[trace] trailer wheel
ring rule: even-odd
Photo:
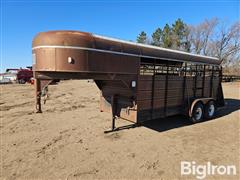
[[[205,105],[204,112],[204,118],[209,119],[213,118],[215,114],[216,110],[215,102],[211,100],[212,101],[210,101]]]
[[[201,122],[203,120],[204,114],[204,108],[202,103],[200,102],[199,102],[195,104],[192,111],[192,115],[190,119],[193,123]]]
[[[25,84],[27,82],[23,79],[20,79],[19,82],[19,84]]]

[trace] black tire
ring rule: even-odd
[[[19,84],[25,84],[27,82],[23,79],[20,79],[19,82]]]
[[[200,102],[199,102],[195,104],[192,111],[192,115],[190,119],[193,123],[197,123],[202,121],[204,116],[204,107],[202,103]]]
[[[207,119],[211,119],[215,116],[216,108],[215,102],[212,100],[210,101],[205,105],[204,112],[204,118]]]

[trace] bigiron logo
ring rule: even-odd
[[[195,160],[191,162],[187,161],[181,161],[181,175],[183,176],[192,175],[196,177],[198,179],[203,179],[207,177],[209,175],[227,175],[231,176],[236,175],[236,166],[234,165],[214,165],[210,163],[212,162],[208,162],[205,164],[196,164]]]

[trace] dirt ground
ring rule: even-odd
[[[125,129],[104,135],[104,131],[111,128],[111,114],[99,111],[99,91],[94,83],[85,81],[72,80],[58,83],[49,87],[50,98],[43,107],[43,114],[34,114],[34,87],[30,85],[1,85],[1,97],[0,101],[1,115],[0,129],[1,133],[1,166],[0,179],[33,179],[37,178],[44,179],[119,179],[181,179],[194,178],[194,176],[180,176],[180,161],[194,161],[198,164],[205,164],[209,161],[215,165],[237,165],[237,176],[208,176],[207,179],[239,179],[240,146],[240,83],[223,83],[225,99],[227,104],[225,108],[219,110],[215,119],[192,125],[185,117],[179,116],[151,121],[140,127]],[[122,126],[132,124],[123,120],[117,120],[117,126]]]

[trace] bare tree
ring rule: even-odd
[[[228,28],[225,23],[222,23],[221,28],[220,26],[219,36],[215,41],[216,48],[215,48],[217,52],[217,55],[219,58],[223,63],[223,65],[227,65],[231,63],[239,58],[240,48],[240,22],[237,22]]]
[[[202,39],[203,53],[204,55],[208,55],[207,47],[208,47],[209,42],[212,38],[212,36],[214,33],[214,31],[217,25],[219,20],[216,18],[214,18],[210,20],[205,20],[202,24],[203,31],[202,35]]]
[[[200,24],[196,26],[191,26],[189,27],[190,33],[190,40],[192,48],[192,52],[199,54],[207,55],[208,53],[208,49],[209,42],[211,39],[215,29],[218,23],[218,19],[216,18],[214,18],[210,20],[206,20]]]
[[[225,22],[221,22],[215,18],[210,20],[206,20],[202,23],[198,25],[194,26],[189,26],[190,33],[189,36],[191,44],[191,52],[199,54],[218,57],[224,67],[235,68],[237,67],[240,68],[240,63],[239,65],[240,59],[240,21],[236,22],[229,26]]]
[[[200,54],[200,53],[202,49],[201,34],[202,28],[200,28],[200,25],[196,25],[198,26],[189,26],[189,32],[190,30],[189,37],[191,44],[191,50],[193,53]]]

